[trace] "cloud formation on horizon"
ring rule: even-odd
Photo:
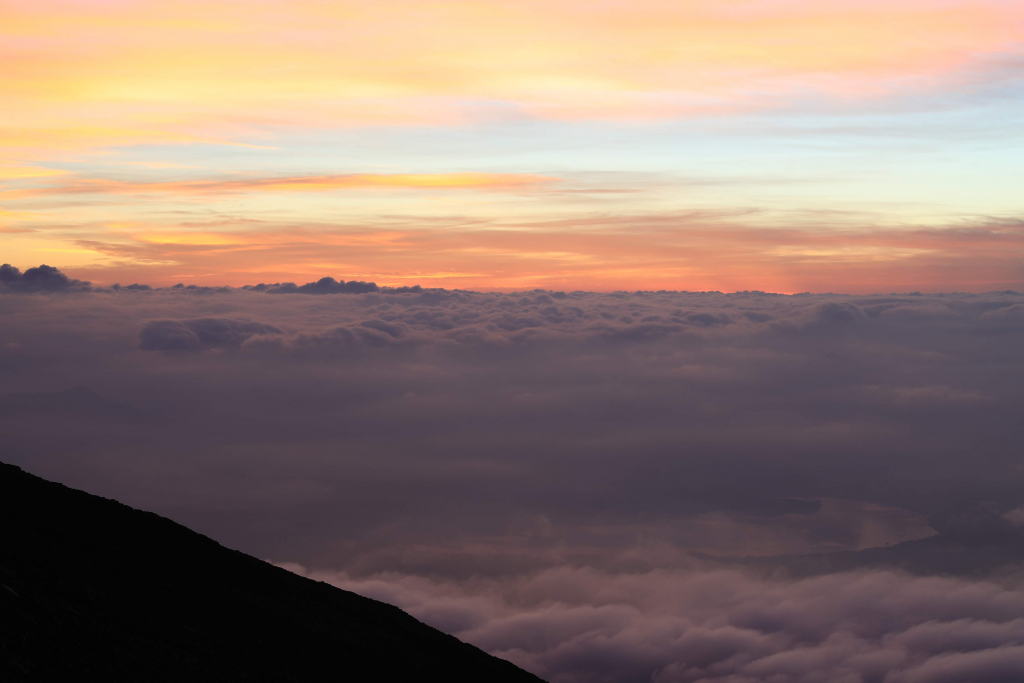
[[[37,267],[28,268],[23,272],[9,264],[5,263],[0,266],[0,293],[7,292],[32,293],[39,292],[55,292],[86,291],[90,290],[90,283],[70,278],[57,268],[43,264]]]

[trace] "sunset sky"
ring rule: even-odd
[[[175,2],[41,0],[0,4],[0,259],[23,269],[43,262],[95,284],[249,284],[335,278],[477,290],[761,290],[781,292],[985,291],[1024,288],[1024,4],[1014,0],[642,0],[415,1]]]
[[[1024,680],[1024,9],[1024,0],[40,0],[0,0],[0,463],[164,516],[258,559],[397,606],[430,625],[555,683],[1003,683]]]

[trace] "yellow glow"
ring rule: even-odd
[[[0,219],[23,219],[32,217],[34,214],[28,212],[14,211],[8,210],[0,206]]]
[[[27,166],[0,166],[0,181],[51,177],[67,174],[66,170]]]
[[[191,168],[195,167],[181,164],[164,162],[124,162],[125,165],[138,166],[153,169],[168,169]]]
[[[135,182],[85,178],[54,186],[9,191],[3,194],[12,197],[24,197],[71,194],[140,194],[164,193],[186,195],[210,195],[246,192],[317,192],[352,189],[382,188],[512,190],[556,182],[556,178],[530,174],[455,173],[451,174],[366,174],[280,178],[255,178],[234,180],[151,182]]]
[[[1020,52],[1024,4],[914,0],[780,3],[680,0],[598,4],[576,0],[389,2],[295,0],[289,4],[177,1],[174,14],[188,19],[169,19],[165,6],[139,0],[105,4],[40,1],[0,3],[0,25],[5,35],[32,41],[12,41],[1,53],[0,102],[9,132],[0,132],[0,145],[84,146],[105,139],[183,140],[200,138],[227,141],[217,130],[267,120],[287,120],[290,125],[323,126],[458,121],[464,114],[439,102],[426,107],[409,98],[463,97],[511,102],[540,117],[643,118],[773,105],[747,93],[769,89],[778,95],[810,89],[839,96],[865,96],[907,86],[905,80],[967,67],[981,55]]]
[[[850,261],[854,262],[873,261],[894,261],[916,257],[935,252],[935,249],[911,248],[901,247],[893,245],[882,246],[862,245],[843,245],[839,244],[829,248],[819,248],[804,246],[789,246],[770,249],[766,253],[773,255],[789,257],[801,257],[817,261]]]
[[[212,246],[246,244],[244,237],[210,233],[182,233],[180,234],[144,234],[135,236],[135,239],[152,244],[165,245],[189,245]]]

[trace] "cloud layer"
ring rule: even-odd
[[[540,290],[503,294],[412,287],[394,289],[344,277],[246,287],[84,286],[44,268],[5,272],[0,294],[0,380],[9,394],[0,401],[0,458],[42,475],[164,514],[232,546],[382,599],[561,683],[659,681],[927,683],[1013,680],[1020,661],[1022,598],[1011,579],[1020,568],[1024,474],[1020,460],[1024,398],[1024,295],[1007,291],[982,294],[782,295],[759,292],[571,292]],[[836,564],[789,556],[847,551]]]
[[[554,683],[998,683],[1018,680],[1024,673],[1024,592],[992,583],[973,583],[947,578],[916,578],[884,571],[832,575],[797,581],[763,578],[726,570],[657,571],[614,575],[588,569],[561,568],[526,576],[456,582],[389,574],[354,580],[343,574],[284,565],[295,572],[396,605],[424,621],[517,664]]]
[[[987,500],[998,515],[1021,507],[1019,453],[1024,296],[1015,293],[853,296],[655,292],[609,293],[538,291],[503,294],[417,288],[389,289],[354,280],[327,278],[305,285],[261,285],[249,289],[133,286],[47,293],[7,287],[0,299],[5,325],[0,334],[3,380],[11,393],[44,395],[82,385],[113,401],[160,415],[161,425],[136,428],[119,418],[80,425],[73,414],[5,421],[5,454],[43,474],[65,476],[118,496],[150,491],[146,503],[272,559],[325,563],[351,571],[493,572],[507,562],[538,569],[567,562],[609,567],[636,562],[649,567],[691,551],[733,556],[852,550],[915,539],[958,524],[953,506]],[[210,506],[237,506],[239,516],[203,513]],[[192,491],[186,503],[174,493],[180,485]]]

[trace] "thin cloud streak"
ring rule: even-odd
[[[31,197],[85,194],[119,194],[134,195],[157,194],[188,195],[215,195],[254,192],[323,192],[350,189],[469,189],[498,191],[524,189],[556,182],[560,179],[535,174],[491,173],[425,173],[421,174],[358,174],[210,180],[187,180],[164,182],[145,182],[82,178],[69,183],[23,190],[11,190],[0,195],[14,199]]]

